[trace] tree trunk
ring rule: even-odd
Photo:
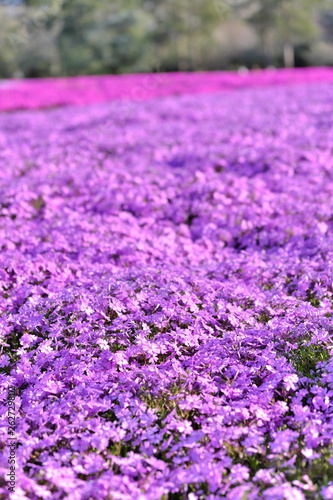
[[[294,67],[295,65],[295,61],[294,46],[289,42],[284,43],[283,52],[284,63],[285,67]]]

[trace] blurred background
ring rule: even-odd
[[[0,45],[0,78],[11,78],[59,76],[168,71],[233,70],[244,67],[251,68],[333,65],[333,0],[48,0],[0,0]]]

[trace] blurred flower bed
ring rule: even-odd
[[[290,85],[333,81],[333,68],[323,68],[273,69],[248,71],[245,67],[238,72],[157,73],[101,76],[82,76],[67,78],[24,79],[3,80],[0,84],[0,110],[6,111],[13,110],[47,108],[68,105],[73,105],[77,106],[119,99],[131,100],[138,102],[158,97],[173,95],[208,93],[215,93],[251,87],[259,87],[269,85]]]

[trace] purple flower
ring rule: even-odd
[[[1,475],[8,471],[10,416],[15,412],[16,498],[151,500],[176,496],[192,499],[302,500],[313,493],[332,499],[331,487],[318,472],[318,463],[328,472],[332,466],[333,423],[332,296],[333,273],[332,198],[333,194],[332,69],[317,69],[251,73],[244,80],[233,74],[171,74],[149,87],[143,76],[99,77],[19,83],[16,88],[1,90],[2,110],[26,109],[0,115],[0,326],[1,436],[5,444],[0,457]],[[0,496],[8,497],[8,490],[2,484]],[[142,101],[138,97],[141,83],[145,85]]]

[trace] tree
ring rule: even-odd
[[[318,28],[315,17],[315,9],[320,4],[320,0],[245,0],[242,4],[242,8],[252,8],[252,12],[247,16],[247,20],[253,25],[260,37],[262,44],[264,54],[269,60],[272,59],[272,46],[281,47],[285,66],[294,66],[294,48],[296,44],[303,43],[309,43],[315,38],[318,32]]]
[[[275,21],[277,41],[281,41],[283,48],[283,54],[285,66],[294,66],[294,48],[296,44],[306,43],[308,44],[315,39],[318,34],[318,27],[315,16],[318,4],[318,0],[285,0],[280,2],[280,8],[277,9]]]

